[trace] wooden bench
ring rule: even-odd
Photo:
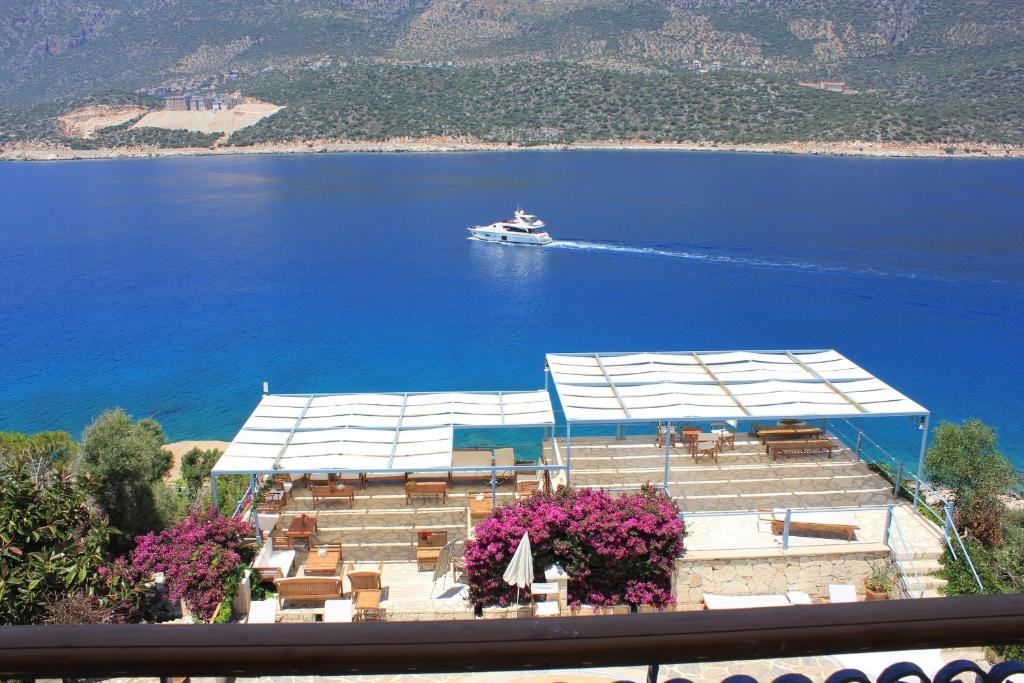
[[[413,496],[441,496],[443,504],[447,502],[447,482],[441,481],[409,481],[405,487],[407,505],[411,502]]]
[[[312,487],[312,495],[314,510],[318,500],[323,500],[339,498],[348,498],[350,510],[354,504],[354,488],[346,485],[317,485]]]
[[[448,532],[443,530],[441,531],[421,531],[417,532],[417,543],[416,558],[418,571],[428,568],[431,569],[435,567],[440,553],[443,547],[447,544]]]
[[[311,601],[322,602],[329,599],[338,599],[342,597],[343,591],[343,581],[341,577],[293,577],[275,579],[274,583],[278,590],[279,603],[283,607],[286,600],[299,601]]]
[[[790,535],[798,535],[826,533],[844,536],[849,543],[853,540],[854,531],[859,529],[856,518],[846,513],[838,512],[826,512],[802,513],[794,510],[791,514],[790,523]],[[785,531],[784,511],[777,510],[772,512],[771,521],[772,534],[777,535],[783,535]]]
[[[775,460],[779,454],[792,454],[827,453],[829,458],[832,458],[832,451],[835,446],[831,440],[827,439],[808,439],[804,440],[778,441],[766,443],[766,452]]]
[[[776,427],[760,428],[756,431],[756,435],[764,444],[770,439],[786,439],[813,438],[822,436],[824,432],[821,428],[810,426],[803,426],[801,427]]]

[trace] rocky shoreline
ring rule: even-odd
[[[250,154],[369,153],[438,153],[483,151],[622,150],[663,151],[720,151],[754,153],[905,158],[1024,158],[1024,145],[1013,145],[973,143],[904,143],[859,141],[819,142],[811,141],[755,144],[690,142],[664,143],[620,141],[596,141],[583,143],[524,145],[441,138],[402,138],[378,141],[359,141],[324,139],[261,144],[247,147],[221,146],[210,148],[177,148],[133,147],[78,150],[54,143],[11,143],[0,147],[0,160],[21,161],[64,161],[73,160]]]

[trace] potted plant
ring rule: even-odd
[[[883,600],[887,600],[891,595],[894,583],[894,572],[889,562],[878,562],[871,565],[871,569],[868,575],[865,579],[865,600],[870,601]]]

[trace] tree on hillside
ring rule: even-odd
[[[1001,498],[1019,478],[1011,463],[999,452],[996,432],[990,427],[978,419],[968,419],[959,425],[947,422],[940,423],[934,431],[933,445],[926,452],[925,469],[932,481],[952,489],[955,499],[957,525],[986,545],[991,547],[1003,541],[1003,518],[1006,510]]]
[[[113,549],[123,551],[130,547],[135,537],[164,527],[174,522],[181,508],[161,478],[170,468],[170,455],[163,449],[166,439],[160,424],[150,419],[135,421],[121,409],[114,409],[106,412],[85,429],[79,455],[79,462],[83,470],[94,480],[96,501],[109,517],[111,523],[122,535],[111,540]]]
[[[25,462],[43,459],[56,463],[67,462],[77,451],[78,446],[70,435],[63,431],[50,431],[37,433],[32,435],[14,432],[0,432],[0,454],[5,454]]]

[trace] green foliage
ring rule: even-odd
[[[49,606],[72,592],[84,591],[90,595],[95,591],[100,569],[105,563],[104,551],[111,537],[105,516],[88,503],[94,489],[89,482],[61,466],[55,466],[48,460],[27,461],[0,453],[0,624],[25,624],[40,623],[46,619]]]
[[[878,592],[891,593],[896,579],[896,573],[895,569],[890,562],[879,561],[871,564],[869,573],[865,580],[865,585],[867,589]]]
[[[991,427],[976,419],[967,419],[960,425],[942,421],[935,429],[932,446],[926,452],[925,469],[930,479],[936,483],[954,489],[958,504],[963,500],[1004,494],[1019,477],[1012,465],[999,451],[996,433]]]
[[[191,504],[195,501],[211,471],[221,453],[218,449],[203,450],[198,448],[192,448],[182,456],[180,474],[184,489],[185,498]]]
[[[68,461],[73,454],[77,452],[78,446],[70,435],[63,431],[48,431],[30,435],[14,432],[0,432],[0,453],[14,457],[26,462],[41,460],[46,460],[56,463],[63,463]]]
[[[96,500],[109,516],[111,524],[123,534],[112,539],[112,548],[123,551],[129,548],[135,536],[161,529],[177,520],[163,516],[169,513],[160,479],[168,471],[170,460],[163,447],[166,442],[162,429],[156,421],[145,419],[135,422],[123,410],[115,409],[106,412],[86,428],[79,453],[80,466],[96,483]]]
[[[221,451],[217,449],[204,450],[195,447],[182,455],[181,468],[182,494],[189,507],[212,507],[212,491],[205,486],[210,476],[211,470],[221,455]],[[249,486],[250,478],[246,475],[225,475],[217,478],[218,494],[218,511],[224,515],[231,515],[239,501]]]
[[[450,136],[500,143],[553,144],[607,140],[639,141],[776,142],[799,140],[837,141],[841,140],[953,142],[972,141],[1012,142],[1024,140],[1024,122],[1017,114],[1021,99],[972,101],[947,97],[928,101],[890,93],[839,94],[798,86],[792,79],[733,71],[702,75],[684,71],[626,71],[556,62],[453,68],[386,65],[358,62],[319,70],[275,70],[242,82],[246,92],[263,100],[288,105],[282,111],[230,136],[229,144],[242,145],[316,138],[375,140],[399,137]]]
[[[987,548],[980,542],[972,538],[965,539],[965,545],[987,593],[995,594],[1024,593],[1024,511],[1004,511],[1001,519],[1004,542]],[[948,550],[942,559],[943,567],[942,576],[948,582],[942,591],[948,595],[963,595],[978,594],[978,589],[967,563],[957,547],[958,557],[952,557]],[[1012,659],[1024,659],[1024,646],[995,646],[996,651],[1003,656]]]

